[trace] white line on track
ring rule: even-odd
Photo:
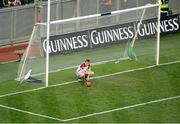
[[[94,116],[99,115],[105,114],[117,111],[121,111],[124,110],[138,107],[147,105],[151,104],[158,103],[165,101],[176,99],[180,98],[180,95],[177,96],[164,98],[151,101],[137,104],[126,106],[117,108],[104,111],[100,112],[98,112],[94,113],[81,116],[67,119],[62,119],[53,117],[46,115],[39,114],[23,110],[12,107],[7,106],[5,105],[1,105],[0,103],[0,107],[3,108],[19,112],[27,114],[36,116],[45,118],[58,121],[65,122],[76,120],[85,118]]]
[[[168,65],[179,63],[180,63],[180,61],[174,61],[172,62],[164,63],[157,65],[159,66],[155,65],[149,66],[141,68],[133,69],[125,71],[122,71],[118,72],[105,75],[99,76],[97,76],[90,79],[97,79],[107,77],[121,74],[133,72],[142,70],[149,69],[155,67],[163,66]],[[46,89],[46,87],[42,87],[34,89],[33,89],[21,91],[12,93],[4,94],[5,95],[0,95],[0,99],[1,98],[14,95],[26,93],[30,92],[37,91],[44,89]],[[64,82],[66,83],[61,83],[53,85],[49,85],[48,88],[60,86],[62,86],[78,82],[77,80],[73,80],[75,81]]]

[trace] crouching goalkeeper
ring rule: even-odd
[[[94,75],[94,73],[91,69],[91,63],[89,59],[86,59],[83,63],[79,65],[76,71],[76,74],[78,78],[84,80],[82,81],[87,81],[88,79]]]

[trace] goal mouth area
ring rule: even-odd
[[[155,64],[154,59],[156,55],[157,35],[155,31],[158,30],[154,27],[153,31],[149,38],[150,40],[146,42],[147,38],[148,37],[144,38],[144,34],[149,22],[148,19],[154,19],[152,23],[156,26],[158,18],[157,9],[158,11],[159,4],[151,4],[143,6],[122,10],[112,11],[111,14],[106,15],[98,14],[67,19],[54,21],[50,22],[50,29],[49,40],[46,40],[46,30],[47,23],[37,23],[34,28],[28,47],[24,55],[19,67],[18,80],[22,80],[24,76],[28,70],[32,69],[32,77],[43,76],[42,80],[47,79],[47,75],[51,73],[57,72],[68,69],[76,68],[80,64],[87,58],[93,61],[92,65],[102,64],[111,61],[115,62],[120,63],[121,59],[124,60],[139,60],[142,65],[150,65]],[[130,45],[126,48],[128,43],[134,45]],[[123,56],[126,51],[127,55]],[[138,26],[139,22],[142,26]],[[141,39],[141,42],[137,41]],[[47,68],[47,62],[49,63]],[[145,46],[145,48],[140,48]]]

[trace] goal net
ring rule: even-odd
[[[39,23],[35,25],[30,39],[29,44],[25,52],[19,65],[17,80],[22,81],[20,82],[26,81],[28,72],[33,77],[45,83],[45,79],[47,79],[46,70],[47,55],[46,52],[48,52],[49,59],[49,63],[48,67],[49,71],[48,74],[58,77],[60,73],[64,70],[70,70],[68,74],[73,74],[75,77],[75,70],[78,65],[83,62],[87,58],[91,60],[93,65],[103,64],[107,63],[118,64],[122,63],[122,67],[121,71],[124,71],[132,69],[154,65],[158,63],[159,45],[158,47],[159,33],[159,27],[158,23],[159,11],[159,4],[148,4],[143,6],[127,9],[92,15],[72,18],[62,20],[50,21],[50,28],[49,51],[47,48],[46,34],[47,30],[47,23]],[[48,81],[49,85],[59,83],[59,81],[52,77]],[[104,71],[111,69],[112,68],[104,66]],[[63,78],[63,75],[60,76],[59,79]]]

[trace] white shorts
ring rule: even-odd
[[[82,70],[76,70],[76,75],[79,77],[81,73],[85,72]]]

